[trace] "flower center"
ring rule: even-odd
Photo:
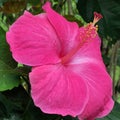
[[[80,43],[70,51],[64,56],[61,58],[61,63],[64,64],[69,61],[72,57],[72,56],[76,54],[79,49],[86,43],[88,43],[92,41],[92,39],[96,37],[97,33],[98,26],[95,26],[95,25],[102,17],[102,15],[98,13],[94,12],[94,19],[92,23],[87,24],[84,28],[82,33],[80,33]]]

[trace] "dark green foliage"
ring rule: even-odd
[[[17,64],[13,59],[8,45],[6,41],[6,33],[0,26],[0,61],[1,61],[13,68],[14,68],[18,65]]]

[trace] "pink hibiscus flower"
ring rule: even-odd
[[[34,67],[29,75],[31,87],[31,94],[35,105],[39,107],[43,112],[53,114],[59,114],[63,116],[69,115],[74,116],[79,116],[80,120],[84,119],[91,120],[102,117],[106,115],[110,112],[113,107],[114,103],[112,99],[112,82],[110,77],[107,72],[101,56],[100,47],[100,39],[97,33],[97,28],[94,26],[101,17],[102,16],[96,13],[95,14],[94,22],[89,24],[84,27],[79,28],[75,22],[70,22],[60,15],[54,11],[51,7],[48,1],[43,7],[44,11],[47,12],[37,15],[33,15],[26,11],[10,28],[6,36],[13,56],[15,60],[23,64],[28,65]]]

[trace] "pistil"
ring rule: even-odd
[[[86,24],[88,25],[84,27],[83,32],[84,33],[80,34],[80,43],[75,47],[70,50],[68,54],[67,54],[61,58],[61,63],[64,64],[70,60],[73,56],[74,55],[78,52],[78,51],[85,43],[89,43],[90,42],[96,37],[97,33],[98,26],[95,26],[95,25],[102,17],[102,15],[98,13],[94,12],[94,19],[92,23]]]
[[[103,17],[100,13],[94,12],[94,19],[92,23],[94,27],[95,25],[99,20],[103,18]]]

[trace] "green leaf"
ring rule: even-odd
[[[0,63],[0,91],[10,90],[15,87],[17,87],[20,83],[20,81],[19,74],[14,71],[15,70],[11,68],[3,62],[1,60]]]
[[[86,23],[80,15],[65,15],[64,17],[68,20],[72,22],[77,22],[79,26],[82,26],[86,24]]]
[[[95,11],[99,12],[103,15],[103,19],[101,20],[100,21],[98,25],[99,25],[99,33],[100,33],[102,37],[107,37],[108,35],[115,40],[115,41],[112,42],[114,42],[119,39],[120,37],[119,30],[120,32],[120,1],[114,0],[90,0],[92,1],[86,0],[79,0],[77,5],[79,12],[86,21],[89,22],[93,20],[93,12]]]
[[[11,67],[14,68],[18,65],[17,64],[13,59],[10,51],[9,48],[8,44],[6,42],[6,33],[0,26],[0,60],[2,61]],[[1,67],[1,66],[0,65],[0,67]]]
[[[16,73],[13,68],[16,68],[17,64],[13,59],[11,55],[11,52],[9,51],[9,47],[7,43],[6,42],[5,35],[6,37],[5,32],[0,26],[0,91],[11,90],[12,88],[16,87],[20,84],[20,80],[18,79],[20,79],[18,73],[16,75]]]
[[[8,71],[7,72],[3,70],[2,72],[0,71],[0,75],[1,77],[0,77],[0,91],[11,90],[12,88],[14,88],[14,87],[18,87],[18,86],[21,83],[18,81],[19,77],[17,75],[11,74]],[[6,73],[5,73],[6,72]],[[8,73],[7,73],[8,72]]]
[[[9,0],[0,0],[0,8],[3,4],[4,3]]]
[[[40,0],[28,0],[28,3],[30,3],[34,6],[38,5],[39,3],[40,5]]]

